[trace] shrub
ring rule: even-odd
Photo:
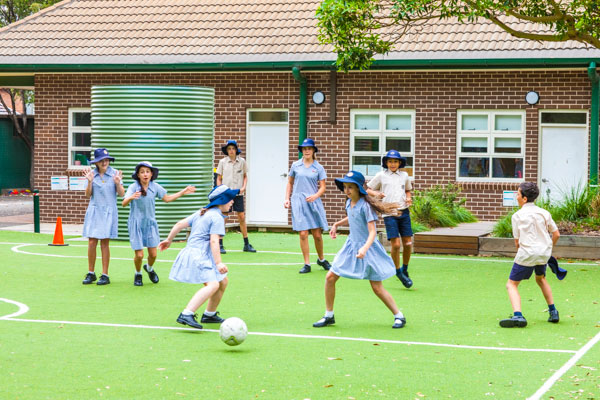
[[[432,187],[426,191],[415,191],[413,198],[413,204],[411,208],[411,219],[430,228],[441,227],[453,227],[462,222],[475,222],[476,218],[463,206],[467,199],[460,198],[461,188],[459,185],[449,184],[445,186],[437,185]]]

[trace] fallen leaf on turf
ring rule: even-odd
[[[417,396],[421,397],[425,397],[425,395],[419,392],[415,393],[417,394]]]
[[[377,343],[372,344],[375,346],[379,346],[379,344]]]
[[[163,371],[167,369],[165,368],[157,368],[156,370],[159,371]]]
[[[597,368],[585,366],[579,366],[582,368],[591,370],[595,371],[596,369]]]
[[[329,385],[325,385],[322,387],[326,388],[333,387],[333,385],[331,384],[327,384]]]
[[[328,357],[328,360],[342,360],[341,358],[337,357]]]

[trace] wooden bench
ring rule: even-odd
[[[479,251],[479,236],[473,236],[446,235],[432,234],[428,232],[414,234],[414,253],[446,254],[477,255]]]

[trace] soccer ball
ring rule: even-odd
[[[220,337],[222,341],[226,344],[230,346],[236,346],[242,343],[246,339],[248,331],[245,323],[242,319],[235,317],[231,317],[222,322],[219,331]]]

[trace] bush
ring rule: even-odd
[[[444,227],[453,227],[462,222],[474,222],[478,220],[463,206],[467,199],[460,198],[461,188],[459,185],[449,184],[444,187],[439,185],[434,186],[426,191],[415,191],[413,198],[413,204],[411,208],[411,219],[429,228]]]

